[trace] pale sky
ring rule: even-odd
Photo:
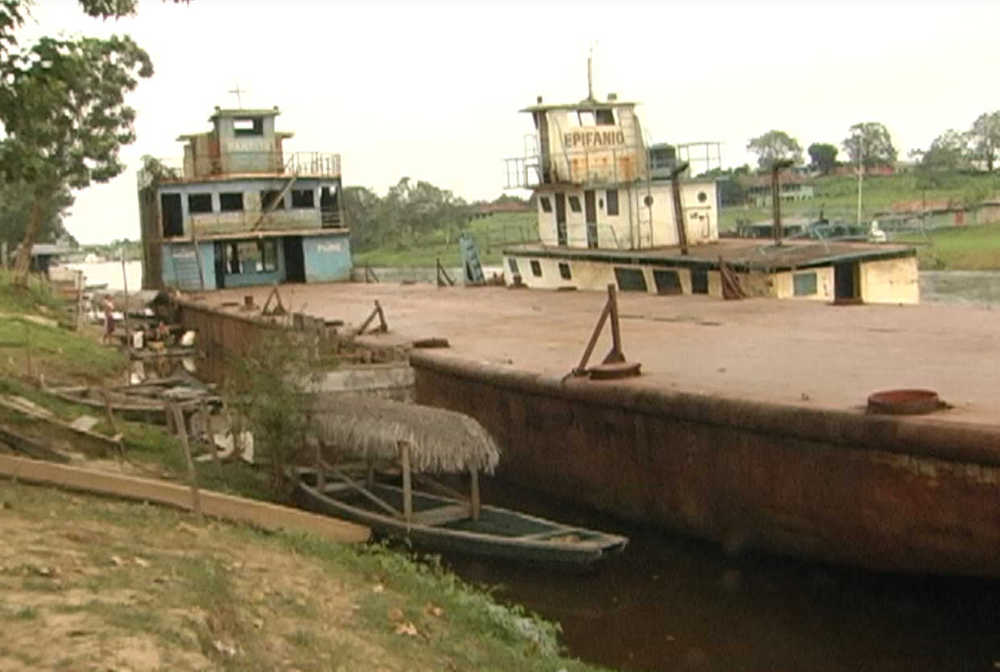
[[[192,0],[189,6],[142,0],[137,17],[116,22],[88,19],[74,0],[38,0],[27,34],[129,34],[149,52],[157,72],[129,97],[137,112],[137,141],[122,152],[129,169],[114,181],[79,192],[66,226],[82,244],[139,237],[135,171],[141,156],[181,157],[178,134],[207,131],[214,106],[236,107],[232,89],[239,83],[245,107],[280,107],[279,129],[296,133],[285,149],[341,153],[344,185],[362,185],[383,193],[403,176],[425,180],[469,200],[497,198],[504,188],[504,158],[521,154],[524,135],[533,131],[529,116],[516,112],[542,94],[546,102],[574,102],[586,96],[586,57],[593,45],[595,94],[639,102],[638,114],[651,142],[721,141],[724,166],[754,161],[744,148],[749,139],[774,128],[789,132],[804,148],[816,141],[839,146],[853,122],[874,121],[885,123],[902,158],[949,128],[966,129],[980,113],[1000,109],[1000,90],[995,83],[1000,5],[988,2],[792,1],[767,3],[708,0],[697,2],[453,2]]]

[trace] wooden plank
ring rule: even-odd
[[[470,471],[470,512],[473,520],[478,521],[480,516],[480,511],[481,507],[479,481],[477,469],[473,468]]]
[[[412,501],[411,467],[410,462],[410,447],[408,442],[404,441],[399,443],[400,449],[402,474],[404,517],[408,523],[413,519]]]
[[[462,504],[455,504],[443,506],[428,510],[419,512],[413,515],[413,522],[419,524],[431,526],[436,526],[446,524],[446,523],[469,518],[469,506]]]
[[[167,505],[184,510],[191,510],[191,492],[186,486],[160,481],[75,467],[4,455],[0,455],[0,474],[24,481]],[[339,543],[360,543],[369,540],[370,530],[366,527],[345,521],[274,504],[206,490],[200,491],[202,508],[205,515],[231,521],[251,524],[267,530],[285,530],[310,533]]]

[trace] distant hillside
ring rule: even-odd
[[[865,176],[863,183],[863,221],[892,212],[919,212],[922,208],[967,207],[1000,196],[1000,179],[996,174],[950,175],[935,175],[932,180],[915,173],[885,176]],[[821,211],[826,218],[853,223],[857,216],[857,178],[849,176],[830,176],[811,179],[803,182],[812,186],[814,197],[807,200],[782,202],[782,214],[792,217],[818,218]],[[741,219],[751,222],[772,218],[771,207],[750,207],[743,205],[731,205],[723,208],[720,218],[720,230],[734,230]]]

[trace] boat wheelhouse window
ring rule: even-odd
[[[306,189],[304,190],[292,190],[291,193],[292,208],[314,208],[314,190],[310,189]]]
[[[679,275],[676,270],[669,270],[657,269],[653,271],[654,281],[658,295],[678,295],[683,293]]]
[[[188,194],[188,209],[190,214],[209,213],[213,212],[212,195],[208,193],[202,193],[198,194]]]
[[[807,273],[797,273],[793,275],[793,288],[795,296],[809,296],[817,294],[817,276],[816,272],[809,272]]]
[[[510,270],[512,274],[517,275],[519,274],[519,269],[517,261],[515,258],[511,257],[512,258],[508,258],[508,265]]]
[[[571,211],[578,213],[582,211],[580,200],[578,196],[569,196],[568,199]]]
[[[259,136],[263,135],[263,119],[260,117],[246,117],[244,118],[234,118],[233,122],[234,136]]]
[[[596,111],[595,117],[597,125],[615,125],[615,121],[614,114],[612,109],[601,109]]]
[[[708,294],[708,271],[704,268],[693,268],[691,271],[691,275],[692,293],[697,294]]]
[[[225,192],[220,194],[220,211],[224,212],[235,211],[244,211],[244,205],[243,196],[242,192]]]
[[[606,190],[606,202],[607,204],[606,211],[609,216],[617,216],[619,213],[618,189]]]
[[[273,239],[258,240],[260,256],[260,270],[263,272],[273,272],[277,271],[277,241]]]
[[[542,271],[539,260],[530,260],[530,264],[532,273],[535,277],[542,277]]]
[[[261,194],[261,204],[262,210],[269,210],[284,209],[284,198],[279,198],[282,193],[278,190],[265,190],[260,192]]]
[[[568,263],[562,263],[562,262],[558,264],[561,278],[568,280],[572,279],[570,267]]]
[[[647,292],[647,286],[644,274],[641,269],[635,268],[615,267],[614,272],[618,286],[621,291],[638,291]]]
[[[547,213],[552,213],[552,206],[551,202],[549,198],[545,196],[539,197],[539,202],[542,210]]]
[[[596,125],[595,114],[593,110],[577,110],[579,125],[583,127],[588,126],[592,126]]]

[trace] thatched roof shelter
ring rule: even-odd
[[[408,443],[413,471],[421,472],[454,472],[470,470],[492,473],[499,459],[499,450],[491,435],[475,419],[457,412],[431,407],[360,396],[340,396],[314,404],[312,410],[312,424],[321,442],[366,458],[396,460],[400,458],[399,443]]]

